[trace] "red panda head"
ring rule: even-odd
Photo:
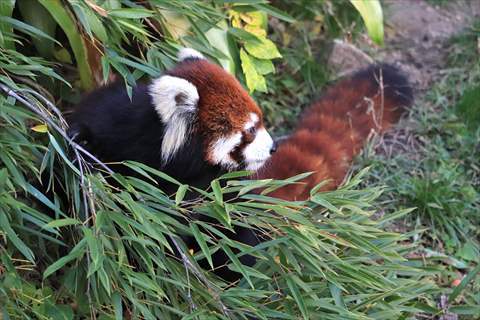
[[[227,170],[243,169],[256,170],[260,168],[275,150],[275,144],[263,125],[261,110],[237,80],[219,66],[208,61],[198,52],[189,48],[179,51],[179,64],[163,76],[152,81],[149,90],[155,108],[165,125],[165,129],[162,144],[162,157],[165,163],[176,154],[178,150],[186,144],[191,136],[197,134],[201,136],[203,141],[204,159],[212,165],[218,165]]]

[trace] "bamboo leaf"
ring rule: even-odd
[[[39,133],[44,133],[48,132],[48,128],[47,125],[43,124],[38,124],[40,125],[37,125],[31,128],[31,130],[32,130]]]
[[[298,306],[304,319],[309,319],[307,308],[297,285],[289,275],[285,275],[286,280],[287,284],[288,287],[292,296],[297,303]]]
[[[88,239],[84,238],[78,242],[76,246],[71,250],[69,254],[61,258],[52,264],[44,271],[43,278],[44,279],[48,278],[51,275],[57,271],[62,268],[69,262],[73,260],[81,257],[85,252],[85,248],[87,243],[87,240]]]
[[[40,30],[45,34],[52,40],[55,36],[55,32],[57,24],[52,18],[48,11],[36,0],[23,0],[18,2],[19,8],[24,20],[31,25]],[[49,58],[53,55],[55,41],[45,41],[34,36],[33,42],[41,56]]]
[[[123,9],[116,9],[108,11],[108,15],[115,17],[130,19],[138,19],[145,18],[153,16],[154,12],[153,12],[149,10],[138,8],[131,8],[127,9],[121,8]]]
[[[6,39],[4,35],[13,34],[13,29],[11,25],[7,22],[0,22],[0,46],[6,49],[13,50],[15,49],[15,45],[12,39]],[[0,16],[11,17],[15,6],[16,0],[5,0],[0,2]]]
[[[179,186],[175,195],[175,203],[178,207],[183,200],[186,193],[188,189],[188,185],[183,184]]]
[[[46,224],[43,228],[60,228],[66,226],[82,224],[81,223],[79,220],[71,218],[63,218],[65,219],[60,219],[54,220]]]
[[[49,40],[53,42],[58,43],[58,41],[53,38],[49,35],[41,30],[35,27],[23,22],[13,18],[2,16],[0,16],[0,22],[11,24],[13,28],[26,33],[32,36]]]
[[[77,167],[75,167],[65,154],[63,150],[58,143],[54,136],[49,133],[48,134],[49,138],[52,145],[57,152],[65,162],[76,174],[80,176],[81,174]]]
[[[79,72],[82,87],[85,91],[94,87],[94,79],[92,71],[89,64],[87,47],[78,28],[74,17],[64,4],[59,0],[38,0],[52,16],[65,33],[68,39],[76,60],[78,72]]]
[[[30,248],[21,240],[17,234],[12,228],[5,212],[0,208],[0,228],[6,235],[8,239],[20,252],[23,256],[31,262],[34,263],[35,259],[34,254]]]
[[[214,180],[211,182],[211,186],[214,193],[215,197],[216,200],[219,205],[223,205],[223,196],[220,184],[218,180]]]
[[[112,295],[112,302],[114,307],[115,315],[115,319],[118,320],[122,320],[123,318],[123,310],[122,305],[121,296],[118,292],[114,292]]]
[[[250,276],[245,267],[236,256],[228,246],[224,244],[222,244],[222,248],[226,254],[235,266],[238,271],[243,275],[248,283],[252,289],[255,289],[253,283],[250,278]]]
[[[190,228],[202,251],[209,264],[212,269],[214,268],[211,253],[209,247],[206,242],[205,240],[205,236],[200,232],[200,230],[196,224],[192,223],[191,225],[190,223]]]

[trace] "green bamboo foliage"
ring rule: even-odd
[[[409,236],[385,231],[383,227],[388,220],[407,214],[408,210],[400,211],[381,219],[371,218],[377,209],[370,204],[384,191],[380,188],[357,189],[363,172],[335,192],[319,193],[315,188],[309,201],[289,202],[269,197],[268,192],[283,185],[300,181],[305,174],[282,181],[244,181],[245,172],[230,173],[212,182],[208,190],[196,190],[202,195],[194,201],[183,201],[190,188],[157,170],[138,163],[124,163],[145,179],[117,175],[66,136],[66,123],[57,106],[66,107],[76,98],[75,91],[96,86],[110,80],[116,73],[129,87],[144,76],[155,76],[173,64],[176,51],[180,45],[192,46],[219,61],[233,72],[242,73],[250,81],[244,65],[248,58],[258,80],[273,71],[271,59],[279,57],[274,43],[262,32],[258,39],[254,32],[265,31],[266,16],[272,16],[289,22],[292,18],[262,1],[221,2],[154,0],[138,3],[126,1],[54,1],[24,2],[14,11],[15,1],[2,3],[0,22],[0,144],[0,319],[245,319],[255,317],[263,319],[402,319],[414,313],[435,311],[435,305],[424,295],[434,289],[422,265],[404,258],[409,249],[400,243]],[[222,248],[231,258],[230,268],[241,273],[244,279],[230,286],[197,265],[204,258],[211,264],[211,255]],[[229,239],[222,230],[229,230],[234,226],[249,226],[265,233],[271,239],[253,248]],[[156,186],[155,179],[165,179],[178,185],[176,195],[167,195]],[[232,11],[248,13],[259,21],[232,26]],[[42,14],[52,20],[35,23],[29,8],[38,8],[38,3],[45,9]],[[197,241],[201,250],[192,253],[179,235],[192,235]],[[243,254],[253,254],[259,261],[254,268],[243,266],[238,259]],[[208,223],[192,218],[201,215],[213,217],[217,223]],[[181,260],[172,255],[175,249],[183,253]],[[262,195],[251,192],[258,188],[264,188]],[[180,223],[178,218],[185,218],[189,223]],[[263,44],[271,50],[262,51]]]

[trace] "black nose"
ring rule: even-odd
[[[277,151],[278,144],[276,143],[278,142],[273,142],[272,146],[270,150],[271,155],[272,154]]]

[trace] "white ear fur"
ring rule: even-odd
[[[162,159],[166,164],[169,160],[188,139],[189,131],[191,128],[191,124],[196,114],[199,97],[197,89],[193,84],[184,79],[172,76],[166,75],[152,81],[149,89],[149,93],[152,98],[153,104],[155,109],[165,126],[163,139],[161,149]]]
[[[190,48],[182,48],[178,53],[178,60],[181,61],[182,61],[189,58],[201,59],[205,59],[205,58],[201,53],[194,49]]]

